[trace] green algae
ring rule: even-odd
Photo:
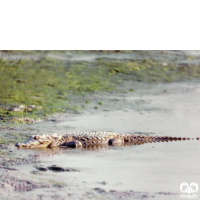
[[[0,121],[6,121],[10,120],[22,123],[27,123],[28,120],[24,120],[24,118],[30,118],[37,119],[42,118],[57,112],[68,112],[79,111],[85,107],[79,105],[83,103],[87,104],[91,102],[85,101],[82,97],[91,93],[102,91],[110,91],[118,89],[120,85],[127,81],[152,82],[170,82],[197,79],[200,77],[200,65],[184,64],[177,64],[174,62],[165,63],[158,60],[150,59],[134,59],[136,60],[99,58],[92,62],[80,61],[64,61],[46,58],[44,57],[37,60],[29,59],[11,60],[0,59]],[[52,51],[16,51],[15,54],[20,53],[30,55],[45,55],[52,52]],[[10,108],[16,105],[25,105],[24,109],[20,111],[15,111]],[[71,51],[53,51],[53,53],[60,53],[65,54]],[[120,92],[134,91],[134,88],[128,88]],[[84,53],[100,53],[95,51],[84,51]],[[83,51],[74,52],[82,55]],[[187,57],[188,60],[195,58]],[[78,99],[78,103],[73,100]],[[14,54],[11,50],[10,54]],[[110,53],[110,51],[102,53]],[[97,105],[94,109],[98,109]]]
[[[166,65],[159,61],[153,60],[132,60],[134,61],[128,60],[120,60],[98,59],[97,66],[102,66],[111,74],[118,75],[121,79],[121,81],[129,80],[143,82],[169,82],[182,81],[195,79],[200,78],[200,65],[184,64],[182,64],[170,63]],[[124,75],[125,76],[120,76],[120,75]]]
[[[111,75],[107,75],[105,70],[100,67],[92,68],[88,62],[80,62],[68,63],[51,59],[42,59],[37,61],[31,60],[17,60],[19,61],[6,60],[0,59],[0,95],[1,93],[0,102],[0,116],[1,120],[6,120],[13,117],[30,117],[34,118],[39,117],[43,117],[56,112],[65,112],[68,110],[78,110],[77,106],[72,106],[69,102],[73,99],[73,95],[82,95],[90,92],[94,92],[104,90],[113,90],[113,85],[111,82]],[[14,105],[21,105],[19,104],[25,105],[26,109],[21,112],[11,111],[10,108]],[[30,104],[42,108],[33,110],[27,108]]]

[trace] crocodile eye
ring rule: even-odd
[[[37,140],[40,138],[37,136],[35,136],[34,139]]]

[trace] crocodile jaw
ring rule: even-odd
[[[52,142],[52,140],[50,136],[46,135],[34,135],[30,136],[24,143],[16,143],[15,146],[17,146],[19,148],[39,148],[48,147]]]

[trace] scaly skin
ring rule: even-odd
[[[190,138],[173,137],[159,136],[147,136],[137,135],[127,134],[123,134],[108,132],[98,132],[92,131],[94,132],[81,132],[69,133],[65,135],[60,135],[56,134],[52,135],[33,135],[28,138],[24,143],[16,143],[16,146],[20,148],[36,148],[47,147],[49,148],[59,146],[63,146],[75,148],[80,147],[90,148],[91,147],[98,147],[104,145],[112,145],[116,146],[121,145],[142,144],[146,143],[157,142],[184,140],[189,140]],[[199,137],[195,139],[199,140]]]

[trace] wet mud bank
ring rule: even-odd
[[[116,147],[108,147],[96,149],[75,149],[65,148],[43,149],[22,149],[18,150],[14,145],[1,145],[1,153],[2,157],[0,165],[1,176],[0,193],[2,199],[26,198],[31,195],[31,199],[106,199],[142,199],[146,198],[151,199],[170,199],[179,198],[180,192],[179,186],[183,181],[192,182],[198,182],[200,175],[198,157],[200,153],[199,141],[193,140],[186,140],[188,141],[166,142],[154,143],[139,145]],[[118,94],[114,93],[107,95],[107,93],[97,94],[89,97],[103,103],[94,112],[93,105],[89,104],[81,114],[56,114],[37,124],[31,124],[9,127],[4,126],[1,130],[1,134],[5,134],[19,132],[23,137],[18,140],[23,141],[28,135],[37,134],[51,134],[55,133],[64,134],[68,131],[94,131],[110,131],[122,133],[133,133],[164,136],[189,137],[194,138],[199,137],[199,122],[200,82],[188,82],[164,84],[163,83],[151,84],[138,83],[134,85],[136,91],[122,94]],[[59,166],[64,169],[78,169],[78,171],[64,171],[59,173],[51,170],[38,170],[37,166],[41,166],[45,169],[53,165]]]

